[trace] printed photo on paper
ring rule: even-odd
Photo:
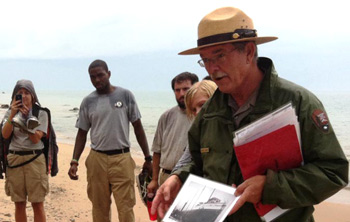
[[[190,175],[186,181],[171,207],[170,208],[163,219],[164,222],[222,222],[226,217],[236,202],[240,198],[233,195],[236,189],[225,184],[218,183],[198,176]]]

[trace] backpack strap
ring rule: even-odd
[[[37,118],[38,118],[39,112],[40,109],[44,109],[43,108],[39,106],[39,105],[35,103],[32,108],[32,115],[36,117]]]
[[[17,165],[11,166],[7,164],[7,167],[12,169],[13,168],[17,168],[25,165],[33,161],[41,155],[42,154],[41,152],[35,155],[35,156],[28,160],[22,163]]]
[[[43,137],[42,139],[44,143],[45,147],[44,152],[46,158],[47,170],[48,172],[52,177],[57,175],[58,171],[59,171],[58,166],[58,148],[59,150],[56,140],[56,136],[51,120],[51,114],[49,109],[41,107],[42,110],[46,111],[46,112],[48,116],[48,121],[49,123],[47,131],[46,138]]]
[[[47,144],[46,144],[48,139],[49,139],[50,132],[51,118],[50,110],[48,108],[42,107],[35,103],[33,106],[32,111],[32,115],[36,117],[37,119],[39,115],[39,110],[42,110],[46,112],[48,116],[48,124],[46,136],[41,138],[42,142],[43,140],[44,146],[47,146]]]
[[[33,116],[34,116],[38,117],[39,111],[40,110],[42,110],[46,112],[48,116],[48,126],[46,136],[41,138],[44,144],[44,147],[43,152],[45,156],[46,160],[47,171],[52,177],[57,175],[59,169],[58,168],[57,153],[58,155],[58,147],[56,141],[56,135],[51,122],[51,113],[49,109],[45,107],[38,106],[37,104],[34,104],[32,111]]]

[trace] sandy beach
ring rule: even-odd
[[[50,178],[50,191],[45,202],[45,208],[48,222],[91,222],[91,204],[87,197],[86,190],[86,170],[84,164],[89,148],[86,148],[82,155],[78,172],[79,180],[75,181],[70,180],[67,174],[73,150],[73,145],[59,144],[59,162],[60,170],[57,176]],[[350,222],[350,189],[343,189],[335,195],[320,204],[315,206],[316,210],[314,215],[316,222]],[[14,205],[4,191],[4,180],[0,180],[0,222],[14,222]],[[136,187],[136,192],[137,202],[134,208],[136,222],[149,222],[148,215],[145,205],[141,201]],[[137,165],[135,173],[139,173],[143,162],[143,158],[136,155],[132,155]],[[112,222],[118,222],[116,206],[112,202]],[[33,221],[33,213],[29,202],[27,208],[28,221]]]

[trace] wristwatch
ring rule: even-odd
[[[146,157],[145,156],[145,161],[150,162],[152,161],[152,156],[150,155]]]

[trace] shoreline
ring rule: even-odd
[[[85,160],[89,152],[90,147],[86,147],[80,158],[80,164],[78,170],[79,179],[76,181],[70,180],[67,173],[70,166],[70,162],[73,151],[73,144],[58,143],[59,149],[58,157],[59,169],[57,176],[49,178],[50,189],[49,193],[46,197],[45,204],[45,209],[47,218],[47,222],[68,221],[73,222],[92,222],[91,209],[91,204],[87,196],[86,189],[87,185],[86,176]],[[350,208],[350,188],[345,188],[323,202],[315,206],[314,218],[318,222],[327,222],[331,221],[344,222],[348,222],[350,213],[348,212]],[[15,221],[14,216],[14,205],[4,191],[5,180],[0,180],[0,206],[0,221],[5,222],[11,222]],[[150,222],[146,206],[142,202],[135,183],[136,204],[134,208],[135,218],[135,222]],[[132,156],[136,164],[135,175],[140,172],[143,162],[143,156],[136,151],[132,151]],[[111,213],[113,222],[118,221],[117,214],[117,210],[112,197]],[[33,213],[29,203],[27,203],[27,211],[28,221],[33,221]]]

